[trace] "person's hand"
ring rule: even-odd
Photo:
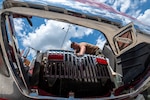
[[[83,56],[83,54],[77,53],[76,52],[76,56],[81,57]]]
[[[74,51],[74,55],[76,55],[76,51]]]

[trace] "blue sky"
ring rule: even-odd
[[[33,24],[33,27],[29,26],[29,25],[25,19],[14,19],[15,23],[16,32],[19,38],[19,44],[21,48],[22,49],[27,46],[31,46],[37,49],[41,49],[44,50],[52,48],[54,49],[58,48],[59,49],[70,49],[70,45],[71,41],[75,41],[80,42],[84,41],[87,42],[100,46],[101,49],[102,47],[105,42],[104,36],[100,34],[101,33],[95,30],[82,27],[66,23],[62,23],[50,20],[35,17],[31,19]],[[38,0],[18,0],[21,1],[27,2],[39,3],[47,5],[54,5],[67,8],[68,9],[73,10],[84,13],[100,16],[105,18],[109,18],[110,20],[114,20],[121,23],[125,25],[132,21],[133,22],[143,31],[146,31],[149,35],[150,33],[150,0]],[[64,41],[63,48],[62,45],[62,41]],[[0,0],[0,4],[2,4],[2,0]],[[69,29],[68,33],[67,33],[68,27]],[[67,35],[65,38],[66,33]]]

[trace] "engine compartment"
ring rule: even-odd
[[[35,61],[35,67],[37,67],[33,69],[33,73],[31,81],[32,86],[36,86],[55,96],[67,97],[70,93],[73,93],[75,97],[81,97],[79,98],[88,97],[96,97],[101,96],[108,95],[112,94],[110,92],[114,87],[114,83],[112,82],[108,68],[107,60],[103,57],[99,57],[92,55],[86,55],[83,57],[78,57],[73,54],[73,52],[68,51],[50,50],[52,51],[48,51],[45,53],[39,54],[37,57],[38,60]]]

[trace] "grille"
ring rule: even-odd
[[[45,65],[44,70],[44,77],[57,78],[64,79],[70,79],[78,81],[91,82],[98,82],[100,78],[101,79],[106,79],[110,78],[109,73],[107,68],[107,64],[104,64],[98,63],[96,59],[99,58],[103,60],[106,60],[102,57],[98,57],[93,55],[85,55],[82,57],[77,57],[77,56],[72,53],[74,52],[68,51],[51,51],[47,52],[47,58],[48,58]],[[52,56],[56,56],[55,58]],[[48,56],[51,55],[50,57]]]

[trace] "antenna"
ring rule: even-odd
[[[68,27],[68,28],[65,34],[65,36],[62,42],[61,47],[62,49],[63,46],[67,35],[71,26],[70,23]],[[64,29],[63,27],[62,31]]]

